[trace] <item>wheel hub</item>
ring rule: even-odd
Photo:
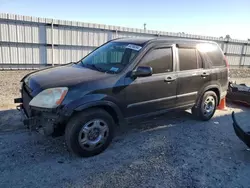
[[[96,128],[94,128],[90,130],[88,135],[88,139],[92,141],[95,141],[98,137],[100,134],[100,129]]]
[[[204,114],[209,116],[210,115],[212,114],[215,108],[215,101],[214,97],[210,96],[208,96],[205,101],[204,104],[203,112]]]
[[[79,133],[78,140],[79,143],[82,148],[90,151],[103,145],[105,142],[107,138],[109,133],[109,129],[107,123],[103,120],[99,119],[95,119],[85,123],[82,127],[82,128]]]

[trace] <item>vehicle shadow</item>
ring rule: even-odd
[[[21,121],[21,117],[20,112],[14,109],[2,110],[0,108],[0,133],[6,131],[13,131],[17,130],[26,129]]]

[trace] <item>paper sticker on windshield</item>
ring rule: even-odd
[[[120,68],[112,67],[110,70],[110,71],[117,72],[119,69]]]
[[[143,47],[137,45],[131,44],[130,44],[125,48],[127,48],[138,51]]]

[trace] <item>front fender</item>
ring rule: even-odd
[[[120,107],[118,106],[121,105],[118,101],[116,101],[113,97],[105,95],[106,94],[91,94],[89,95],[83,96],[82,98],[75,100],[64,106],[63,110],[65,115],[67,116],[71,116],[75,110],[79,112],[92,107],[105,106],[111,107],[116,113],[118,117],[120,123],[124,121],[124,117]]]
[[[108,106],[112,108],[116,113],[118,116],[119,117],[123,118],[122,112],[121,111],[119,107],[114,103],[110,101],[94,101],[81,105],[74,110],[76,111],[80,111],[84,110],[88,108],[102,106]]]

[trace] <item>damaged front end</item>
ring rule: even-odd
[[[32,95],[32,90],[24,83],[23,82],[21,89],[21,94],[22,98],[13,99],[15,103],[21,103],[17,106],[17,110],[21,111],[23,124],[29,129],[32,131],[37,131],[42,134],[45,135],[52,135],[57,132],[58,132],[62,129],[60,125],[64,124],[65,118],[59,105],[50,107],[50,106],[46,105],[50,103],[53,104],[53,100],[52,100],[47,96],[43,96],[47,94],[46,93],[41,96],[41,93],[44,93],[45,90],[34,97]],[[48,94],[51,95],[51,91],[49,89]],[[60,99],[60,103],[62,101],[61,97]],[[46,97],[46,100],[42,99]],[[29,105],[33,103],[35,105]]]
[[[30,115],[29,117],[25,111],[23,104],[21,104],[17,106],[17,110],[19,110],[20,111],[22,115],[22,119],[23,123],[28,129],[32,131],[36,131],[42,134],[43,135],[47,135],[45,136],[52,135],[55,131],[55,130],[59,129],[59,127],[63,122],[63,116],[60,115],[55,112],[51,111],[47,109],[30,108]]]
[[[241,128],[236,120],[234,111],[232,114],[233,124],[234,130],[236,134],[239,138],[241,140],[250,148],[250,132],[246,132]]]

